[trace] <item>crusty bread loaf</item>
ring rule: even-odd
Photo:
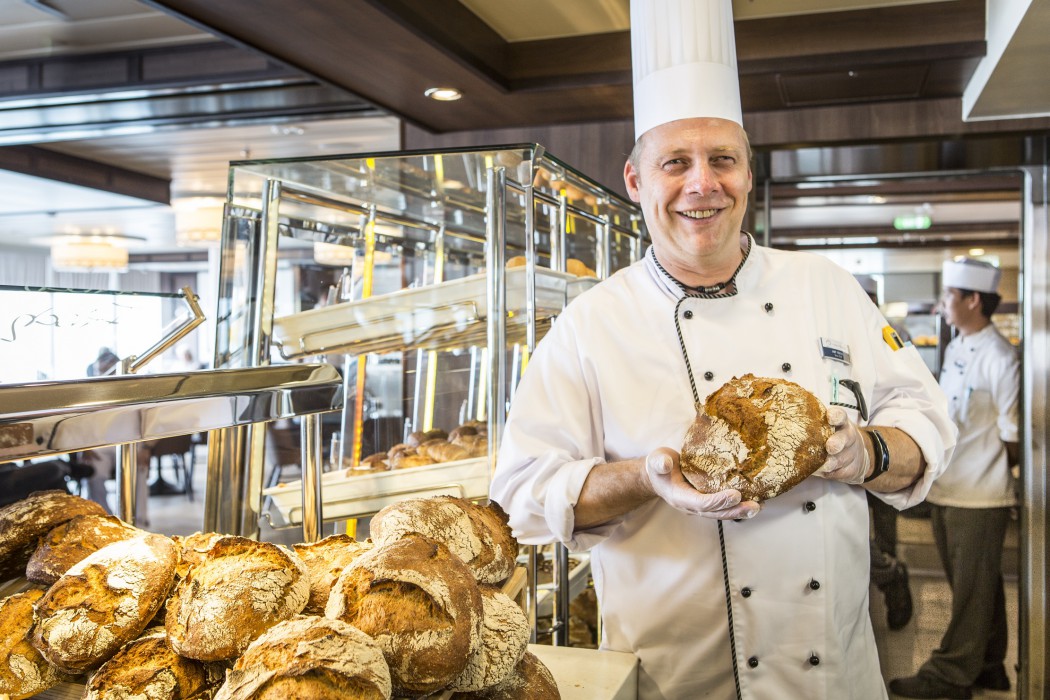
[[[165,625],[172,647],[181,655],[203,661],[221,661],[238,657],[253,640],[273,625],[301,612],[308,600],[310,584],[305,565],[297,555],[282,546],[229,535],[219,539],[207,553],[203,561],[190,569],[167,602]]]
[[[391,678],[382,650],[373,639],[347,622],[321,617],[297,616],[274,626],[253,642],[239,659],[214,700],[388,700],[391,696]]]
[[[377,545],[388,544],[410,533],[417,533],[441,542],[469,566],[479,582],[494,584],[503,581],[513,572],[519,547],[509,528],[507,516],[497,503],[482,507],[467,500],[449,496],[437,496],[429,498],[406,499],[387,506],[374,515],[370,525],[370,535]]]
[[[487,455],[488,451],[488,440],[486,435],[480,433],[459,435],[453,438],[453,444],[460,446],[467,451],[467,457],[479,457]]]
[[[388,457],[387,453],[375,453],[361,460],[360,466],[364,468],[377,469],[381,469],[385,470],[389,468],[387,461]]]
[[[490,688],[475,692],[454,693],[451,700],[560,700],[561,696],[556,682],[549,670],[540,659],[530,652],[526,651],[522,658],[511,673],[500,683]]]
[[[165,630],[156,626],[123,647],[90,676],[83,700],[210,700],[224,681],[226,668],[220,664],[207,664],[177,655],[169,644]]]
[[[566,271],[571,274],[582,277],[595,277],[597,276],[596,272],[579,259],[569,258],[566,261]]]
[[[423,454],[436,462],[447,462],[465,459],[470,456],[469,451],[461,446],[450,443],[444,440],[432,440],[421,445],[418,449],[419,453]]]
[[[305,564],[310,582],[310,591],[308,603],[302,612],[308,615],[323,615],[331,590],[342,571],[360,555],[372,548],[372,542],[357,542],[354,538],[344,534],[334,534],[315,543],[293,545],[293,549]]]
[[[43,590],[32,589],[0,600],[0,695],[9,696],[13,700],[30,697],[70,678],[49,663],[29,641],[30,634],[34,621],[34,605],[44,594]]]
[[[373,549],[361,555],[342,573],[332,590],[325,613],[326,617],[343,620],[359,628],[377,641],[389,666],[395,693],[399,695],[424,695],[441,689],[461,675],[480,642],[483,608],[478,587],[468,567],[442,544],[419,535],[409,535],[404,538]]]
[[[41,538],[26,566],[26,578],[33,582],[50,586],[71,567],[90,554],[113,542],[129,539],[146,533],[114,516],[92,514],[77,516],[54,528]]]
[[[33,492],[24,499],[0,508],[0,581],[23,575],[28,561],[37,545],[38,539],[54,528],[78,515],[85,514],[105,515],[105,510],[98,504],[60,490]]]
[[[463,673],[447,687],[452,690],[463,691],[478,691],[498,684],[508,677],[525,653],[530,637],[530,624],[522,609],[517,603],[495,586],[481,585],[481,590],[484,613],[481,644],[478,650],[471,656]]]
[[[402,469],[423,466],[427,466],[436,463],[434,460],[426,456],[413,453],[399,452],[390,458],[389,464],[392,469]]]
[[[203,561],[208,553],[217,542],[225,536],[219,533],[211,532],[197,532],[187,536],[176,536],[172,538],[179,550],[180,560],[176,570],[176,575],[179,579],[184,578],[190,569]]]
[[[828,423],[825,406],[812,394],[797,384],[783,379],[760,378],[748,373],[739,379],[735,377],[709,396],[703,406],[698,408],[697,417],[687,434],[681,453],[681,468],[686,479],[701,492],[710,493],[732,488],[740,491],[744,500],[767,500],[787,491],[817,470],[827,459],[825,445],[833,430]]]
[[[114,542],[89,555],[74,566],[54,584],[36,605],[37,622],[31,642],[50,663],[67,672],[77,674],[97,667],[109,658],[124,644],[140,635],[163,603],[172,585],[178,555],[175,545],[169,538],[155,534],[146,534],[131,539]]]

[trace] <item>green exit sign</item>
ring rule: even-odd
[[[930,228],[932,222],[931,217],[924,215],[904,215],[895,217],[893,224],[896,230],[924,230]]]

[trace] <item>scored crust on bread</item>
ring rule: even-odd
[[[14,700],[30,697],[71,678],[49,663],[29,641],[30,633],[34,623],[34,603],[44,595],[44,590],[32,589],[0,599],[0,696],[7,696]]]
[[[429,498],[406,499],[384,507],[371,519],[370,532],[373,540],[380,545],[392,542],[410,533],[417,533],[441,542],[470,567],[479,582],[494,584],[503,581],[513,573],[519,547],[509,527],[507,514],[495,502],[482,507],[468,500],[450,496],[437,496]]]
[[[476,652],[471,656],[463,673],[448,686],[449,690],[466,691],[477,691],[496,685],[508,677],[526,651],[531,632],[529,621],[522,609],[516,602],[495,586],[483,585],[478,588],[481,592],[484,612],[481,644]]]
[[[308,600],[310,584],[305,565],[298,555],[282,546],[229,535],[218,540],[206,554],[203,561],[189,569],[167,602],[165,625],[170,642],[177,653],[202,661],[221,661],[238,657],[251,642],[271,626],[301,612]]]
[[[176,654],[169,644],[165,630],[160,626],[148,630],[139,637],[125,645],[89,677],[83,700],[210,700],[225,678],[224,665],[199,662]]]
[[[139,636],[164,602],[172,585],[178,555],[174,543],[168,538],[154,533],[112,543],[91,554],[75,565],[52,586],[36,605],[36,623],[31,642],[50,663],[69,673],[79,674],[99,666],[127,642]]]
[[[357,542],[354,538],[344,534],[334,534],[315,543],[299,544],[293,545],[293,549],[305,564],[310,582],[310,591],[308,603],[302,612],[307,615],[323,615],[331,590],[342,571],[359,556],[373,547],[372,542]]]
[[[85,514],[106,515],[102,505],[59,490],[32,492],[25,498],[0,509],[0,581],[23,575],[28,561],[36,547],[39,539],[52,529],[78,515]]]
[[[185,577],[189,569],[203,561],[207,554],[216,543],[226,535],[213,532],[197,532],[187,536],[173,536],[172,538],[179,550],[180,558],[176,571],[177,578],[181,579]]]
[[[735,377],[709,396],[703,406],[698,406],[697,418],[688,430],[681,453],[681,469],[686,479],[701,492],[712,493],[730,488],[740,490],[743,500],[767,500],[785,492],[815,472],[827,459],[825,444],[833,432],[823,403],[803,387],[787,380],[757,377],[747,374],[739,378]]]
[[[111,543],[142,535],[143,531],[111,515],[84,514],[79,515],[52,529],[40,539],[26,566],[26,578],[32,582],[50,586],[71,567],[93,552]]]
[[[462,673],[481,640],[483,606],[477,584],[469,568],[443,544],[415,533],[385,545],[379,545],[357,558],[340,576],[332,590],[325,612],[326,617],[345,621],[363,631],[377,641],[390,668],[391,679],[396,695],[422,696],[442,689]]]
[[[353,626],[340,620],[319,617],[297,616],[271,628],[252,643],[237,661],[214,700],[319,700],[333,698],[352,700],[388,700],[391,696],[391,682],[389,670],[382,651],[373,639]]]
[[[561,695],[554,677],[544,663],[531,652],[526,651],[511,673],[499,684],[480,691],[453,694],[451,700],[560,700]]]

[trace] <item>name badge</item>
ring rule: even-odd
[[[821,354],[822,358],[839,362],[847,365],[851,365],[850,353],[848,345],[836,340],[821,337],[819,340]]]

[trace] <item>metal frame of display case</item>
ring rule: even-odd
[[[279,246],[284,239],[362,246],[364,298],[370,298],[378,240],[377,225],[392,225],[400,229],[382,235],[406,246],[432,240],[435,286],[445,282],[444,267],[447,252],[460,243],[483,247],[485,271],[485,334],[469,341],[487,347],[485,397],[489,441],[488,458],[491,473],[505,421],[507,401],[508,323],[507,279],[504,273],[508,248],[525,257],[524,309],[517,309],[515,332],[524,331],[523,346],[530,355],[538,342],[537,270],[565,275],[570,227],[593,225],[593,260],[598,279],[642,257],[644,228],[638,207],[548,154],[539,144],[515,144],[506,146],[231,162],[223,233],[215,366],[269,366],[275,334],[274,312]],[[208,478],[242,485],[241,513],[212,514],[215,521],[249,536],[259,534],[265,452],[262,432],[250,426],[231,444],[221,446]],[[360,344],[351,315],[344,322],[325,327],[324,343],[312,343],[306,336],[280,345],[282,360],[294,360],[334,352],[365,353],[380,347]],[[562,547],[555,567],[561,598],[554,603],[555,644],[567,640],[568,553]],[[303,433],[303,478],[321,484],[320,436]],[[534,619],[536,608],[536,554],[532,556],[528,608]],[[460,164],[467,186],[444,179],[445,165]],[[363,365],[359,361],[354,409],[361,409]],[[345,412],[351,400],[350,372],[345,372]],[[304,536],[310,509],[303,507]],[[306,442],[314,454],[306,461]],[[512,226],[517,236],[512,240],[508,233]],[[547,216],[537,217],[537,205]]]

